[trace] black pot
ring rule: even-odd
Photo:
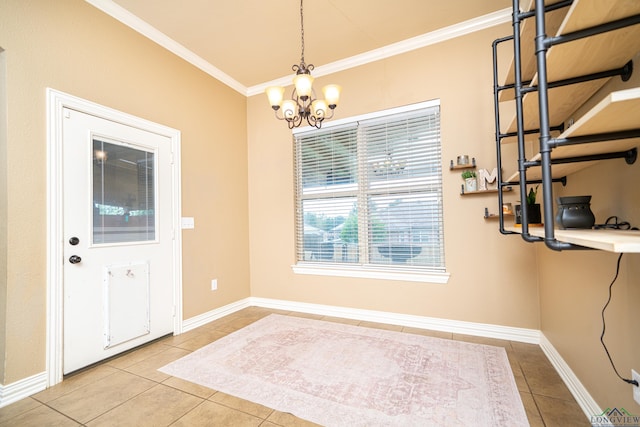
[[[591,229],[595,223],[595,217],[590,208],[590,204],[591,196],[571,196],[569,197],[560,197],[557,199],[558,209],[555,218],[556,223],[558,224],[559,228],[564,229],[570,228],[575,229]]]
[[[540,204],[527,204],[527,215],[529,224],[538,224],[542,223],[541,206]],[[521,205],[515,205],[515,224],[522,224],[522,218]]]

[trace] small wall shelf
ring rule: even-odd
[[[499,219],[500,217],[500,215],[496,213],[489,213],[488,215],[486,214],[484,215],[484,219],[488,220]],[[504,212],[503,217],[507,218],[510,217],[514,217],[514,214],[509,214],[505,213]]]
[[[476,167],[476,161],[475,156],[472,160],[471,163],[465,164],[455,164],[453,160],[450,161],[450,164],[449,169],[452,170],[473,169],[477,168]]]
[[[464,185],[464,183],[461,187],[461,191],[460,195],[463,196],[473,195],[497,193],[499,189],[492,189],[473,191],[469,192],[465,192]],[[507,192],[512,191],[512,187],[507,187],[503,189],[503,192]]]

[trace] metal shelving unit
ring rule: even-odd
[[[526,199],[527,185],[538,183],[542,186],[544,228],[530,232],[525,208],[521,230],[504,227],[504,216],[499,210],[500,232],[504,234],[519,234],[528,242],[544,242],[550,248],[556,250],[587,249],[640,252],[640,233],[624,233],[624,245],[616,243],[622,236],[614,230],[555,230],[554,223],[552,182],[566,183],[567,176],[598,161],[621,158],[631,165],[635,162],[640,141],[640,87],[613,92],[566,129],[564,125],[571,115],[610,79],[618,76],[626,82],[634,71],[631,60],[640,50],[640,2],[625,0],[600,1],[596,0],[567,0],[553,3],[549,0],[532,0],[526,11],[521,11],[520,0],[513,0],[513,35],[493,41],[494,97],[498,175],[498,203],[502,206],[504,188],[519,185],[521,201]],[[508,76],[502,86],[498,81],[498,45],[507,42],[513,43],[513,61]],[[518,169],[505,180],[502,173],[502,144],[517,143]],[[500,102],[515,101],[515,115],[503,132],[500,114]],[[531,158],[525,156],[525,138],[538,137],[540,151]],[[547,20],[554,36],[547,36]]]

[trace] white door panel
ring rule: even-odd
[[[164,335],[173,331],[173,312],[172,213],[171,143],[168,137],[110,121],[67,108],[63,126],[63,207],[64,225],[63,356],[64,374],[68,373]]]

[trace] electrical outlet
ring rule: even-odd
[[[640,386],[633,385],[633,397],[635,401],[639,404],[640,404]],[[632,369],[632,379],[636,381],[640,384],[640,375],[636,371]]]
[[[217,290],[217,279],[212,279],[211,282],[211,290],[213,291]]]

